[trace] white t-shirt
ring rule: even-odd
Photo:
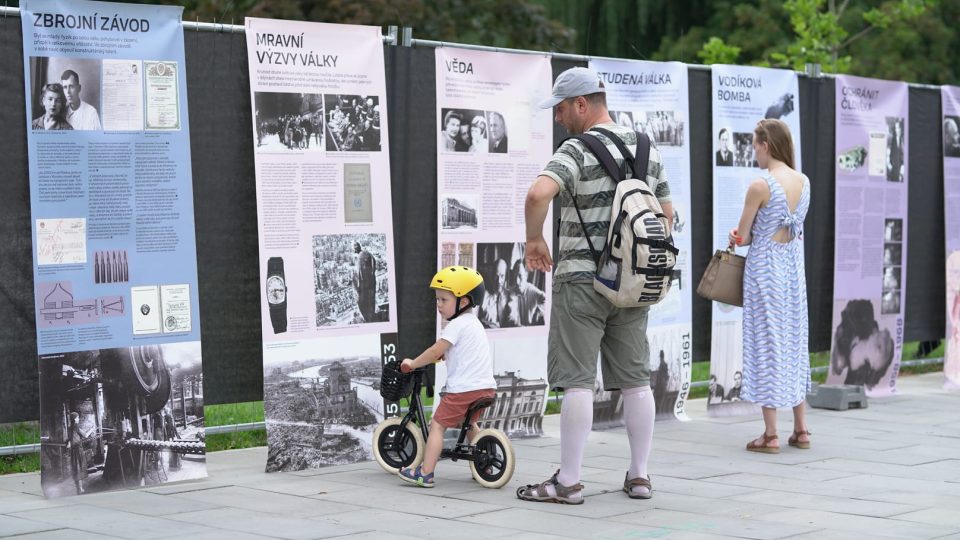
[[[98,113],[95,107],[85,102],[81,101],[80,106],[75,110],[68,106],[67,109],[67,120],[75,130],[101,130],[101,124]]]
[[[486,333],[476,315],[471,312],[462,314],[450,321],[441,332],[440,338],[452,344],[445,355],[447,375],[446,392],[461,393],[470,391],[496,388],[496,382],[493,376],[493,367]]]

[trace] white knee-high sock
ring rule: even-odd
[[[622,389],[624,418],[631,451],[631,465],[628,473],[630,478],[648,477],[647,465],[652,446],[655,415],[655,405],[652,393],[649,386]],[[634,487],[633,490],[647,489]]]
[[[558,480],[561,485],[570,486],[579,483],[584,450],[592,427],[593,413],[593,391],[589,389],[575,389],[565,389],[561,409],[561,465]]]

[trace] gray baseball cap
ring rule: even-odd
[[[552,96],[542,101],[538,104],[540,108],[549,109],[555,106],[567,98],[582,96],[605,91],[601,83],[600,76],[595,70],[583,67],[574,67],[563,72],[557,77],[552,90]]]

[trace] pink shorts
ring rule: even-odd
[[[455,428],[461,426],[468,410],[471,404],[482,398],[495,398],[497,392],[493,389],[482,389],[459,393],[449,393],[443,394],[439,405],[435,411],[432,418],[445,428]],[[479,410],[474,413],[471,423],[476,422],[483,410]]]

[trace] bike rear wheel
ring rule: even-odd
[[[410,422],[401,428],[402,417],[393,417],[385,420],[378,425],[373,435],[373,450],[374,456],[380,466],[388,473],[397,474],[400,468],[416,466],[422,461],[425,448],[424,439],[416,424]]]
[[[485,429],[478,434],[475,440],[474,460],[469,463],[473,477],[481,485],[488,488],[499,488],[508,483],[512,477],[516,465],[513,447],[509,440],[502,431],[494,429]]]

